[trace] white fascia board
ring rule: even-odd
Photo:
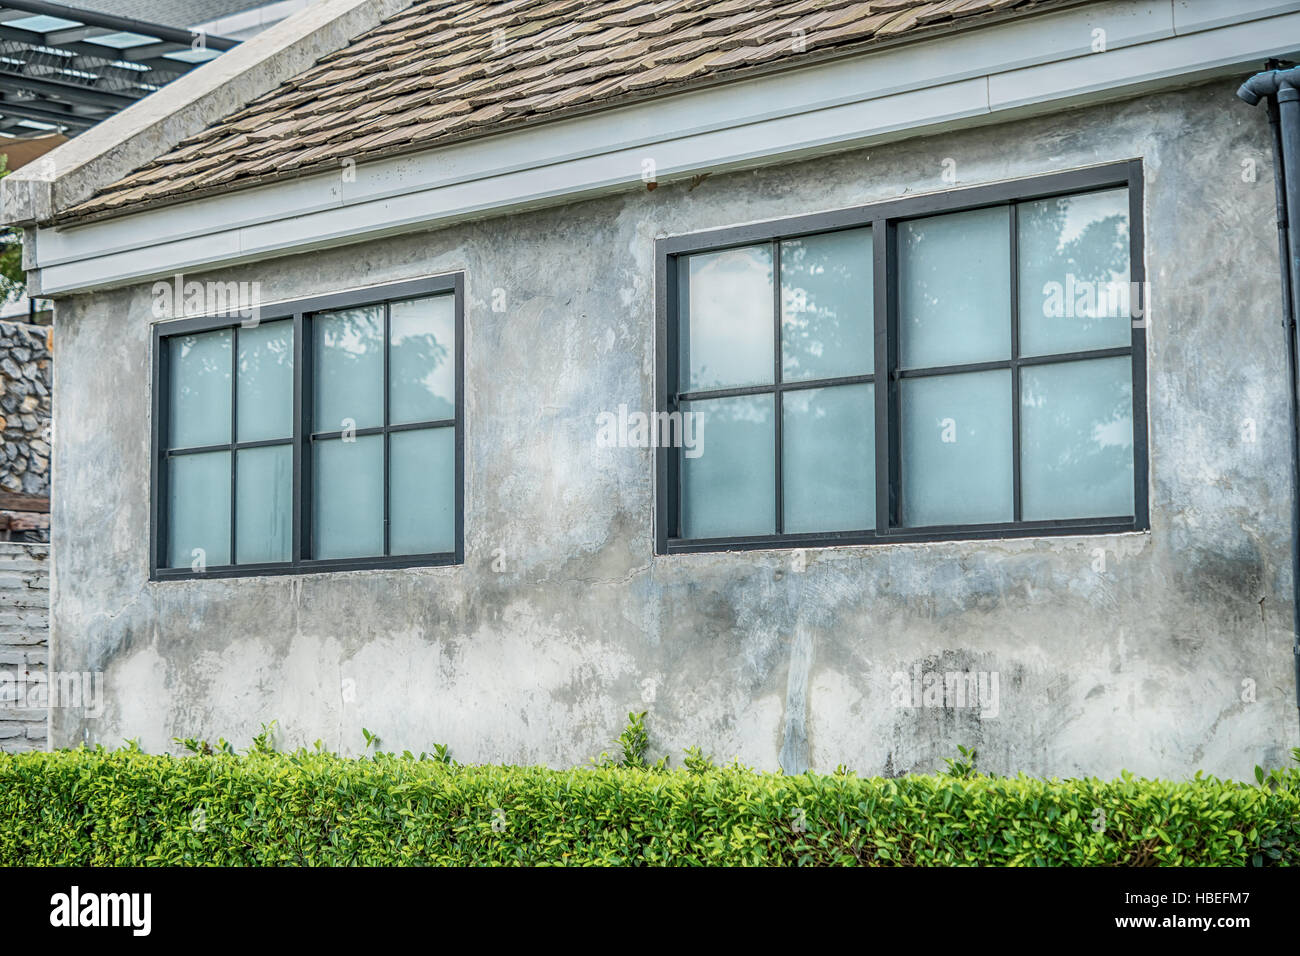
[[[1292,3],[1291,12],[1265,20],[1219,26],[1199,32],[1180,33],[1175,40],[1121,48],[1083,62],[1056,62],[1004,72],[989,77],[989,104],[991,110],[1011,110],[1129,86],[1157,84],[1165,78],[1177,76],[1191,82],[1203,77],[1231,74],[1244,64],[1260,69],[1268,56],[1300,48],[1300,5]]]
[[[1300,50],[1300,2],[1236,0],[1232,20],[1225,25],[1222,0],[1156,0],[1097,4],[995,25],[974,31],[569,119],[355,167],[355,181],[338,170],[82,225],[35,230],[35,275],[42,295],[48,297],[298,252],[560,202],[641,185],[643,159],[653,159],[659,181],[791,159],[947,128],[1143,92],[1195,77],[1246,71],[1266,57]],[[1091,52],[1101,30],[1106,52]]]
[[[1246,20],[1297,12],[1296,0],[1172,0],[1175,33],[1184,34],[1239,23]]]

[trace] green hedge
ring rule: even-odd
[[[1300,773],[1293,769],[1267,774],[1259,785],[1204,778],[1179,783],[1135,778],[1050,780],[945,774],[892,779],[758,773],[739,768],[682,770],[599,768],[559,771],[534,767],[469,766],[389,755],[351,760],[320,752],[228,754],[177,757],[101,749],[0,756],[0,865],[391,865],[395,864],[1088,865],[1300,865]]]

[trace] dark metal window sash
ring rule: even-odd
[[[657,343],[657,410],[678,411],[682,401],[773,393],[776,416],[776,534],[707,539],[680,539],[680,449],[659,448],[656,453],[656,554],[1053,535],[1117,533],[1149,529],[1145,345],[1145,301],[1140,303],[1144,320],[1134,322],[1129,346],[1030,356],[1021,355],[1019,342],[1018,203],[1116,187],[1129,190],[1130,282],[1140,291],[1144,282],[1141,160],[1111,165],[733,228],[656,241]],[[1134,515],[1099,518],[1024,522],[1022,510],[1020,425],[1020,371],[1022,367],[1127,356],[1132,366],[1134,448]],[[1010,249],[1011,353],[1009,359],[940,367],[904,368],[900,364],[897,282],[897,223],[908,219],[993,206],[1007,206]],[[1013,521],[1004,523],[919,527],[902,526],[901,425],[900,383],[903,379],[996,369],[1010,370],[1012,407]],[[872,382],[875,386],[876,528],[808,534],[782,534],[783,481],[781,401],[786,390]],[[874,374],[826,380],[782,382],[780,247],[788,239],[870,225],[873,239]],[[770,385],[676,392],[680,379],[679,320],[690,311],[684,284],[677,276],[679,257],[768,242],[773,248],[775,313],[774,382]]]
[[[774,528],[777,536],[784,535],[784,460],[783,397],[785,392],[875,383],[875,373],[817,379],[784,380],[782,324],[783,314],[781,271],[781,247],[783,240],[778,239],[770,243],[773,266],[773,311],[774,315],[773,342],[774,365],[772,383],[759,385],[705,389],[675,393],[670,399],[673,411],[679,411],[682,403],[749,396],[768,395],[773,396],[775,489],[774,498]],[[680,473],[676,478],[678,489],[676,497],[680,500]]]
[[[201,317],[161,323],[154,327],[152,365],[154,392],[152,399],[152,427],[150,580],[222,578],[370,569],[390,569],[461,564],[464,560],[464,283],[462,273],[318,297],[263,310],[260,322],[292,321],[294,334],[293,407],[294,434],[287,438],[237,442],[238,339],[240,319],[228,317]],[[312,558],[312,450],[315,441],[342,438],[343,431],[317,432],[312,429],[314,357],[311,338],[313,317],[319,313],[355,307],[383,305],[384,310],[383,361],[384,399],[384,424],[354,430],[357,437],[382,433],[384,445],[384,555],[327,559]],[[454,418],[420,422],[389,424],[389,390],[390,306],[393,301],[441,294],[453,294],[457,348],[455,358],[456,404]],[[391,433],[447,427],[455,429],[455,551],[412,555],[390,555],[389,446]],[[168,461],[172,458],[212,451],[231,452],[231,564],[210,567],[197,573],[187,566],[166,568],[168,504]],[[177,448],[167,448],[169,372],[166,350],[172,337],[232,328],[232,383],[231,442],[213,445]],[[236,466],[238,450],[289,444],[293,448],[291,558],[286,562],[236,564]]]
[[[783,392],[780,387],[783,379],[783,343],[782,328],[783,312],[781,255],[782,241],[776,238],[772,243],[773,283],[773,351],[774,361],[773,382],[777,387],[773,393],[774,425],[774,456],[775,478],[774,501],[774,527],[776,535],[782,535],[784,530],[783,407]]]

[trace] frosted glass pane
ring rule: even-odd
[[[287,561],[291,559],[292,504],[292,446],[276,445],[238,451],[236,461],[236,542],[237,564]]]
[[[390,434],[390,554],[421,554],[455,551],[455,430],[451,426],[394,433]]]
[[[383,555],[383,435],[361,436],[354,441],[336,439],[314,442],[313,556],[319,559]]]
[[[683,403],[683,411],[699,416],[694,425],[699,457],[689,458],[682,453],[682,535],[688,539],[771,533],[775,532],[775,475],[774,398],[769,394]]]
[[[1009,210],[1004,206],[907,221],[898,226],[899,281],[898,285],[902,364],[907,367],[922,368],[1003,359],[1010,357],[1010,235]]]
[[[907,379],[901,382],[903,521],[908,527],[1013,521],[1012,444],[1010,370]]]
[[[391,303],[389,372],[390,380],[390,422],[395,424],[448,419],[455,417],[455,359],[456,353],[454,295],[440,296]]]
[[[293,410],[293,322],[280,321],[242,329],[238,332],[237,421],[238,441],[250,441],[291,437]]]
[[[168,534],[167,567],[192,567],[199,558],[207,568],[230,564],[230,452],[222,451],[171,457],[169,461],[168,488]],[[202,555],[196,555],[195,550],[200,548]]]
[[[680,329],[682,391],[772,383],[774,371],[773,263],[770,246],[761,245],[691,256],[686,260],[687,268],[681,271],[689,302]]]
[[[320,432],[343,430],[345,420],[352,420],[358,429],[383,424],[383,341],[384,307],[371,307],[319,314],[313,320],[315,355],[315,411],[314,430]]]
[[[1023,368],[1021,374],[1021,397],[1022,513],[1026,520],[1122,516],[1134,514],[1134,464],[1131,367],[1130,358],[1112,358]]]
[[[1141,302],[1130,303],[1128,195],[1125,188],[1020,204],[1018,211],[1019,293],[1021,352],[1026,355],[1049,354],[1128,345],[1131,340],[1131,309]]]
[[[783,401],[783,486],[784,532],[792,533],[869,529],[875,526],[874,420],[873,386],[868,384],[786,392]]]
[[[783,242],[781,248],[783,376],[788,381],[870,374],[874,364],[872,235],[870,228],[849,230]]]
[[[170,392],[168,409],[170,449],[229,443],[231,420],[231,331],[226,329],[192,336],[179,336],[168,339]]]

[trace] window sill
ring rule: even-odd
[[[1149,532],[1149,525],[1140,525],[1131,518],[1107,518],[1082,521],[1059,521],[980,526],[966,526],[895,529],[883,534],[866,531],[774,536],[752,536],[704,539],[668,539],[666,550],[657,553],[663,555],[770,550],[796,550],[800,549],[999,540],[1023,538],[1082,537]]]
[[[386,571],[431,568],[462,567],[464,563],[463,557],[452,554],[443,555],[399,556],[373,559],[346,559],[288,564],[251,565],[218,567],[199,572],[186,568],[152,570],[150,582],[190,581],[296,575],[303,576],[362,571]]]

